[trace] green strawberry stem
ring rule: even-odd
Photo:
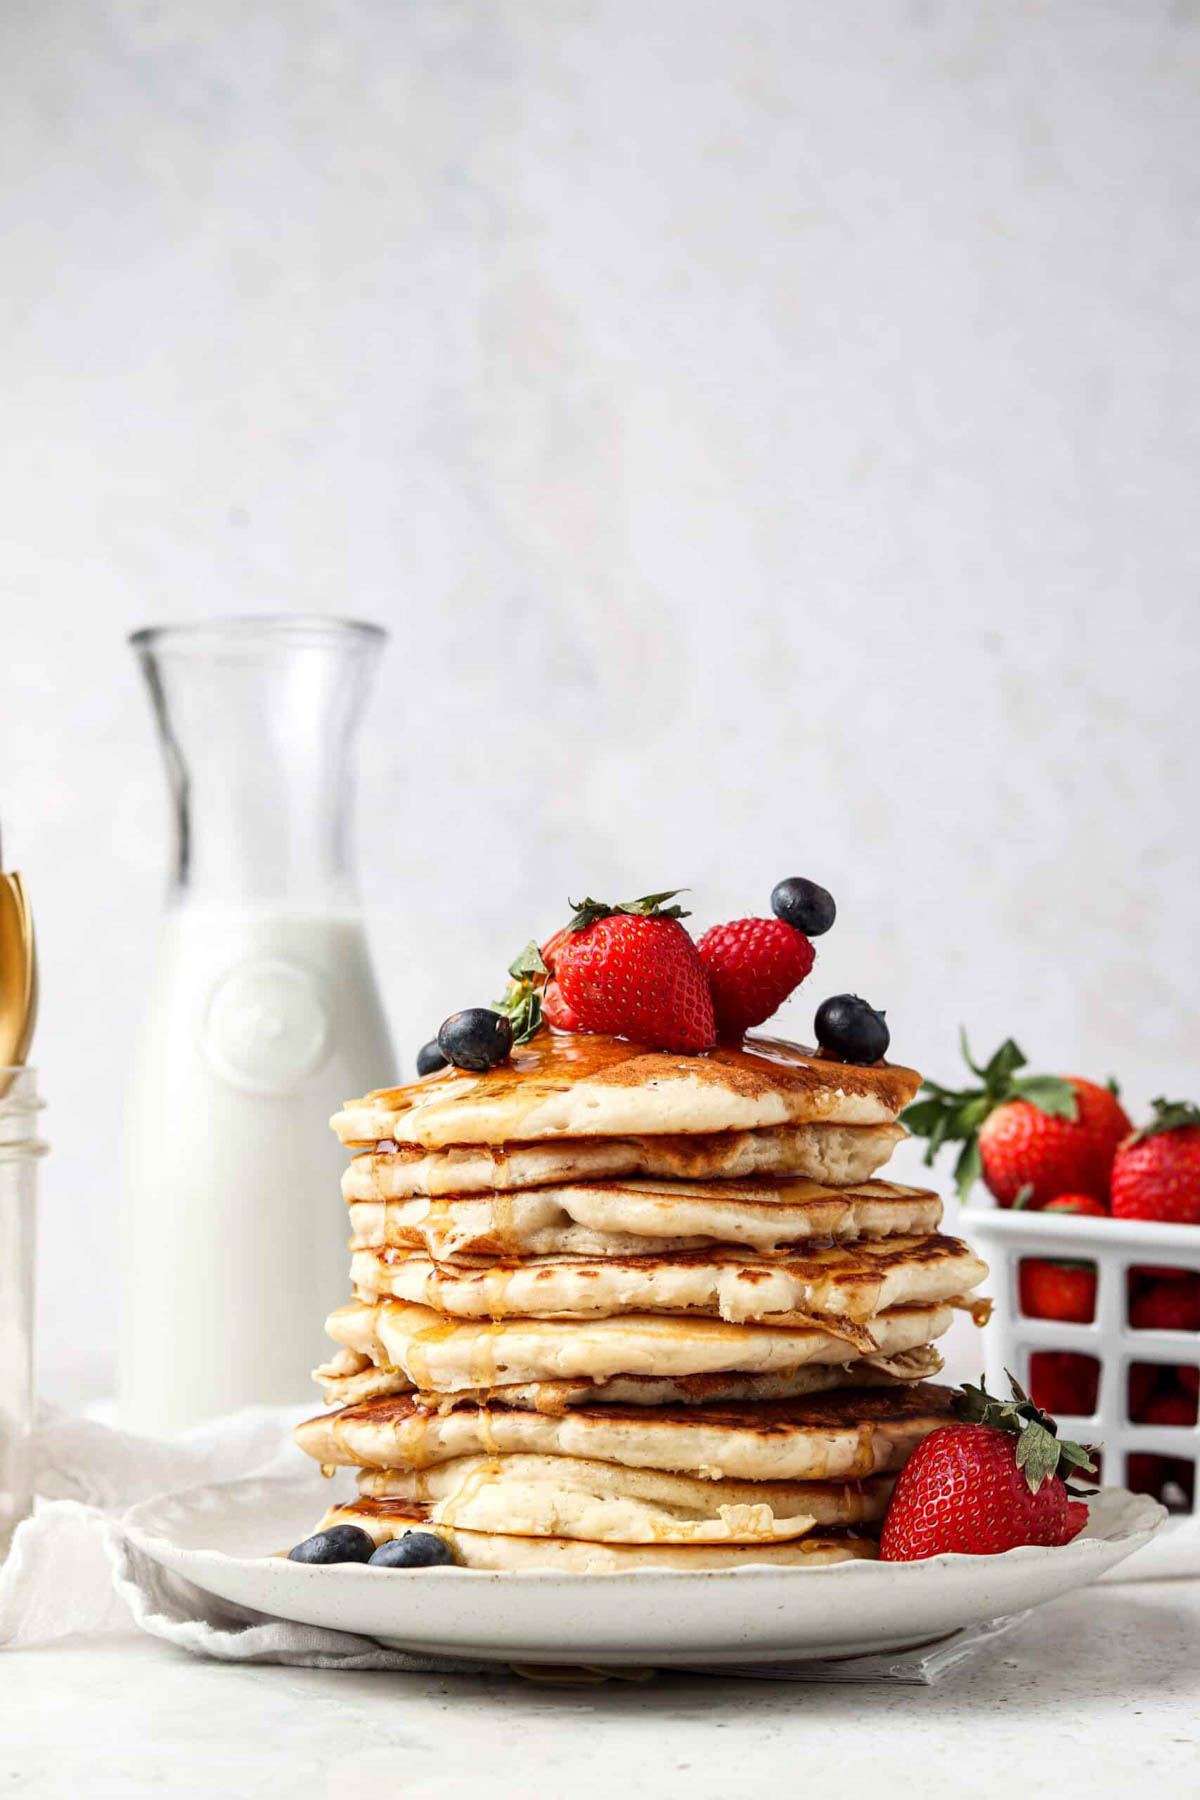
[[[1005,1370],[1013,1392],[1010,1400],[1000,1400],[988,1394],[982,1375],[978,1386],[965,1382],[954,1402],[956,1412],[967,1423],[984,1424],[1017,1436],[1016,1463],[1024,1474],[1030,1492],[1036,1494],[1045,1480],[1058,1474],[1065,1479],[1074,1471],[1096,1472],[1089,1448],[1058,1437],[1055,1419],[1036,1406],[1010,1372]]]
[[[1200,1125],[1200,1108],[1188,1101],[1169,1101],[1159,1096],[1152,1103],[1153,1115],[1151,1121],[1139,1128],[1130,1141],[1135,1144],[1150,1137],[1191,1126]]]
[[[511,963],[508,972],[512,979],[504,996],[492,1005],[493,1010],[508,1018],[512,1026],[514,1044],[524,1043],[534,1035],[542,1024],[542,993],[549,971],[536,941],[531,940]]]
[[[1075,1121],[1078,1115],[1078,1100],[1069,1081],[1050,1075],[1018,1075],[1028,1060],[1013,1039],[1006,1039],[982,1069],[972,1059],[964,1029],[960,1029],[960,1044],[967,1067],[982,1083],[956,1091],[929,1080],[923,1083],[917,1100],[901,1113],[900,1120],[914,1135],[928,1139],[924,1163],[931,1166],[939,1150],[949,1142],[963,1145],[953,1170],[960,1199],[964,1200],[983,1169],[977,1134],[995,1108],[1017,1098],[1027,1101],[1045,1114]]]
[[[601,919],[618,914],[677,919],[687,918],[691,914],[681,907],[663,905],[687,890],[669,890],[649,895],[632,902],[612,905],[588,897],[582,902],[567,901],[574,914],[566,929],[573,933],[582,932]]]

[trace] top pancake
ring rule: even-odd
[[[451,1068],[403,1087],[377,1091],[347,1104],[330,1123],[345,1144],[365,1145],[387,1140],[433,1148],[476,1143],[500,1145],[549,1139],[723,1132],[818,1121],[864,1126],[891,1123],[916,1094],[921,1078],[915,1071],[882,1063],[866,1066],[845,1063],[781,1040],[755,1037],[696,1056],[651,1052],[623,1040],[595,1035],[553,1033],[544,1029],[494,1069],[478,1075]]]

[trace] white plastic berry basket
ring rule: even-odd
[[[1131,1421],[1129,1403],[1131,1364],[1200,1367],[1200,1332],[1133,1330],[1128,1319],[1129,1270],[1152,1268],[1200,1271],[1200,1228],[1076,1215],[972,1207],[962,1221],[963,1234],[978,1246],[992,1268],[987,1290],[994,1299],[994,1312],[984,1334],[987,1385],[993,1393],[1007,1393],[1006,1369],[1028,1387],[1031,1356],[1038,1351],[1072,1351],[1094,1358],[1100,1367],[1095,1411],[1087,1416],[1058,1415],[1063,1435],[1101,1446],[1103,1483],[1109,1486],[1127,1486],[1127,1458],[1140,1453],[1159,1455],[1192,1467],[1191,1511],[1174,1513],[1154,1539],[1118,1578],[1200,1574],[1200,1425],[1170,1427]],[[1094,1321],[1087,1324],[1032,1318],[1021,1313],[1018,1266],[1026,1256],[1095,1263],[1098,1278]]]

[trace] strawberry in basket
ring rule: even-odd
[[[954,1173],[962,1199],[980,1177],[1001,1207],[1011,1207],[1025,1188],[1029,1190],[1029,1205],[1039,1209],[1060,1195],[1082,1195],[1107,1207],[1111,1172],[1118,1146],[1129,1133],[1131,1125],[1115,1090],[1081,1078],[1022,1074],[1027,1058],[1012,1039],[1007,1039],[983,1068],[972,1060],[964,1033],[961,1039],[964,1061],[979,1083],[957,1091],[926,1080],[917,1100],[900,1117],[911,1132],[928,1139],[926,1162],[930,1163],[944,1143],[962,1144]]]
[[[1171,1102],[1161,1098],[1153,1101],[1153,1119],[1119,1146],[1112,1171],[1111,1203],[1113,1216],[1186,1224],[1200,1224],[1200,1109],[1188,1102]]]

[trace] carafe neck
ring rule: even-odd
[[[263,618],[144,630],[131,639],[147,681],[167,766],[174,832],[169,894],[174,901],[342,912],[356,905],[357,884],[352,842],[355,738],[372,671],[385,635],[378,627],[324,618]]]

